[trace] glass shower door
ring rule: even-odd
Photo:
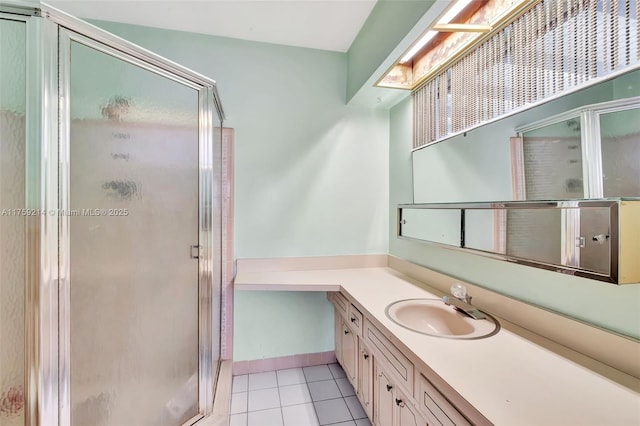
[[[25,22],[0,19],[0,283],[0,426],[23,425],[25,416],[24,398],[25,368],[24,358],[25,324],[24,308],[25,304],[25,212],[25,171],[26,57],[26,26]]]
[[[68,352],[70,424],[79,426],[180,425],[199,416],[199,214],[199,91],[157,73],[75,41],[70,41],[69,109],[70,113],[68,160],[68,211],[62,212],[68,219],[69,246],[68,275],[69,297],[67,313],[69,317]]]

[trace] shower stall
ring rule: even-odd
[[[214,81],[41,3],[0,1],[0,425],[93,425],[100,426],[193,424],[211,415],[221,356],[222,230],[222,122],[224,115]]]

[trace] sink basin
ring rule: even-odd
[[[440,299],[428,299],[408,299],[396,301],[386,307],[386,316],[400,326],[419,333],[437,337],[456,339],[477,339],[489,337],[497,333],[500,328],[498,321],[487,313],[487,319],[476,320],[458,311],[452,306],[448,306]]]

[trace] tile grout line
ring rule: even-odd
[[[346,420],[354,423],[361,418],[356,419],[350,408],[346,401],[347,397],[336,381],[340,378],[344,378],[344,376],[336,377],[333,370],[328,366],[331,364],[323,364],[329,369],[331,378],[327,379],[312,381],[308,381],[308,380],[303,367],[301,367],[304,380],[304,383],[297,383],[281,386],[277,373],[279,370],[272,370],[275,375],[276,383],[276,387],[271,387],[259,389],[254,389],[253,391],[259,390],[276,389],[279,402],[279,407],[273,407],[276,408],[280,408],[281,419],[284,425],[284,408],[282,401],[280,390],[282,387],[300,385],[304,384],[311,399],[311,401],[287,405],[289,407],[304,405],[311,403],[318,424],[321,424],[316,406],[316,402],[335,400],[341,399],[347,408],[347,409],[352,420]],[[311,395],[309,384],[328,380],[332,380],[339,391],[339,397],[316,401],[315,401]],[[249,383],[249,375],[254,373],[247,373],[247,412],[235,414],[248,414],[252,412],[263,411],[268,409],[249,411],[248,409]],[[328,426],[342,423],[340,421],[321,426]],[[349,396],[355,396],[355,393]],[[337,365],[342,368],[338,363]]]
[[[313,395],[312,397],[310,387],[309,390],[310,396],[312,400],[312,404],[318,425],[320,425],[320,419],[317,408],[316,407],[316,401],[313,400]],[[327,364],[327,367],[329,370],[332,377],[333,377],[333,374],[331,373],[331,369],[330,369]],[[307,381],[307,387],[309,387],[308,383],[309,383],[306,378],[306,374],[305,377],[305,381]],[[304,369],[303,372],[304,374]]]
[[[309,383],[307,379],[306,374],[304,374],[304,367],[303,369],[303,376],[305,379],[305,383],[308,389],[310,398],[314,413],[315,414],[318,425],[320,425],[320,421],[318,413],[316,407],[315,400],[314,402],[313,397],[311,394],[311,390],[309,387]]]
[[[275,369],[274,372],[276,382],[276,386],[279,404],[281,418],[283,426],[285,425],[284,415],[283,411],[282,400],[280,392],[280,387],[278,378],[277,369]]]

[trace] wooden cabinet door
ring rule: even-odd
[[[394,426],[394,408],[395,404],[394,397],[394,385],[389,379],[386,373],[380,369],[377,365],[375,365],[374,392],[374,424],[378,426]]]
[[[357,391],[357,358],[358,354],[357,343],[357,336],[343,321],[341,334],[342,338],[342,364],[348,379]]]
[[[364,409],[369,418],[373,418],[372,411],[373,406],[372,402],[373,396],[373,359],[371,353],[364,345],[361,340],[359,340],[358,379],[358,391],[357,393]]]
[[[335,318],[335,350],[336,358],[339,364],[343,366],[342,347],[342,331],[343,323],[342,318],[336,311]]]
[[[401,391],[397,390],[394,398],[394,402],[396,406],[397,418],[396,426],[427,426],[427,423],[410,404],[408,399]]]
[[[418,376],[417,402],[417,407],[426,418],[429,425],[458,426],[470,426],[469,422],[440,392],[434,385],[421,374]]]

